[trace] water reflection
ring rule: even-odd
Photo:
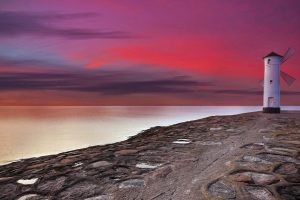
[[[57,153],[70,150],[94,145],[111,143],[124,140],[129,136],[134,135],[143,130],[153,126],[161,125],[168,125],[184,121],[202,118],[213,115],[227,115],[260,110],[262,108],[256,106],[248,107],[217,107],[185,106],[187,107],[172,106],[136,107],[115,106],[113,107],[0,107],[0,164],[12,161],[18,159]],[[291,108],[288,109],[299,109],[299,107]]]

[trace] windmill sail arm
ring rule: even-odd
[[[288,48],[288,49],[285,53],[281,60],[281,64],[288,60],[294,53],[294,49],[290,48]]]
[[[280,75],[282,78],[287,84],[287,85],[291,86],[296,79],[288,74],[282,71],[280,71]]]

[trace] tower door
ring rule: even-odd
[[[268,97],[268,107],[274,107],[274,97]]]

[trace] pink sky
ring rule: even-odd
[[[300,43],[300,2],[296,0],[276,0],[270,1],[250,0],[246,1],[234,0],[219,0],[199,1],[195,0],[179,1],[175,0],[129,1],[125,0],[113,1],[83,0],[62,1],[50,0],[5,0],[0,2],[0,105],[262,105],[262,88],[259,83],[263,76],[263,66],[262,57],[273,50],[282,55],[289,46],[295,48],[295,55],[283,65],[283,70],[298,79],[300,78],[299,57]],[[300,81],[296,81],[290,88],[282,82],[282,103],[286,105],[300,105]]]

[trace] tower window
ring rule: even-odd
[[[272,59],[268,59],[267,63],[269,64],[271,60]]]
[[[270,84],[272,84],[273,80],[270,80]]]

